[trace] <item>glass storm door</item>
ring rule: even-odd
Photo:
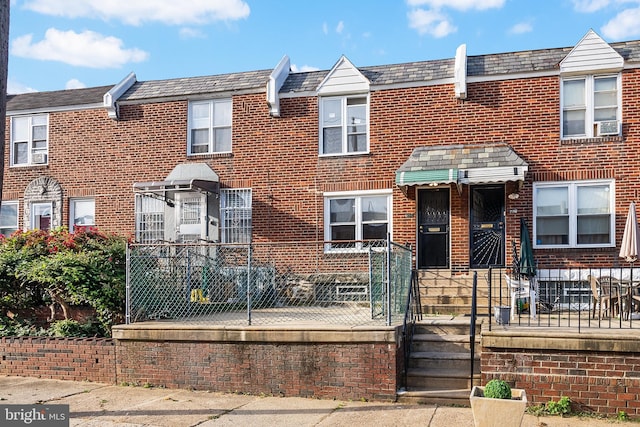
[[[51,229],[51,221],[52,205],[49,201],[45,203],[33,203],[31,206],[31,221],[32,229],[37,229],[47,231]]]
[[[471,268],[485,268],[491,266],[503,266],[505,261],[505,195],[504,186],[471,187],[470,238]]]
[[[450,193],[448,188],[438,188],[436,189],[430,189],[418,190],[418,246],[417,250],[418,262],[418,268],[424,269],[431,268],[449,268],[450,214]]]

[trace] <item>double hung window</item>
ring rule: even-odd
[[[321,132],[320,155],[338,155],[364,153],[368,151],[368,97],[364,95],[357,96],[329,97],[321,97],[320,110],[320,124]]]
[[[231,99],[217,99],[219,100],[199,101],[189,103],[189,124],[188,147],[188,154],[193,155],[231,152],[232,106]]]
[[[599,76],[590,75],[577,77],[564,78],[562,82],[562,138],[583,138],[619,134],[620,108],[621,103],[619,86],[620,80],[618,75],[609,75]]]
[[[385,240],[390,227],[391,209],[391,194],[385,193],[372,193],[352,194],[346,193],[342,194],[329,195],[325,196],[325,240],[333,242],[349,242],[349,246],[362,246],[353,241],[372,240]]]
[[[12,117],[11,124],[11,165],[17,166],[22,165],[47,164],[48,146],[48,115],[42,113],[41,115],[19,116]]]
[[[220,203],[221,229],[221,243],[250,243],[252,234],[252,194],[251,189],[243,188],[245,189],[221,189],[220,193],[221,199]]]
[[[540,248],[547,247],[605,247],[614,245],[615,218],[613,214],[614,210],[614,183],[610,181],[578,181],[566,183],[534,183],[534,226],[535,246]]]

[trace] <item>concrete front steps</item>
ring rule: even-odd
[[[469,396],[472,385],[479,385],[481,380],[479,347],[480,335],[480,322],[476,327],[476,333],[473,377],[471,377],[471,369],[470,316],[430,316],[426,315],[423,321],[417,322],[407,369],[407,381],[406,388],[398,393],[397,397],[399,402],[406,403],[418,403],[469,406]]]
[[[449,270],[419,270],[418,275],[422,312],[423,314],[444,315],[457,315],[464,314],[468,316],[471,312],[474,270],[466,273],[453,273]],[[485,316],[489,315],[488,308],[488,285],[487,278],[488,270],[477,270],[477,305],[478,315]],[[493,273],[494,293],[497,288],[495,284],[499,283],[501,271],[496,269]],[[505,289],[505,303],[507,298]]]

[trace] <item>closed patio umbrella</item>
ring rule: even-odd
[[[529,236],[528,228],[524,218],[520,218],[520,246],[519,269],[520,275],[530,278],[536,276],[536,268],[531,240]]]
[[[633,263],[637,260],[640,253],[640,231],[638,225],[634,201],[630,205],[627,217],[621,245],[619,257],[624,259],[631,264],[631,274],[630,272],[631,287],[628,296],[629,300],[627,306],[629,311],[631,311],[634,297],[633,296]],[[622,314],[620,320],[622,323]]]
[[[635,204],[633,201],[630,205],[627,217],[619,255],[620,258],[624,258],[628,262],[632,263],[636,261],[640,253],[640,232],[637,221]]]

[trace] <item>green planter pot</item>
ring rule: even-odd
[[[521,425],[527,405],[527,399],[525,390],[521,389],[512,389],[512,399],[497,399],[484,397],[484,387],[480,386],[473,386],[470,396],[470,402],[474,419],[474,423],[475,427],[517,427]]]

